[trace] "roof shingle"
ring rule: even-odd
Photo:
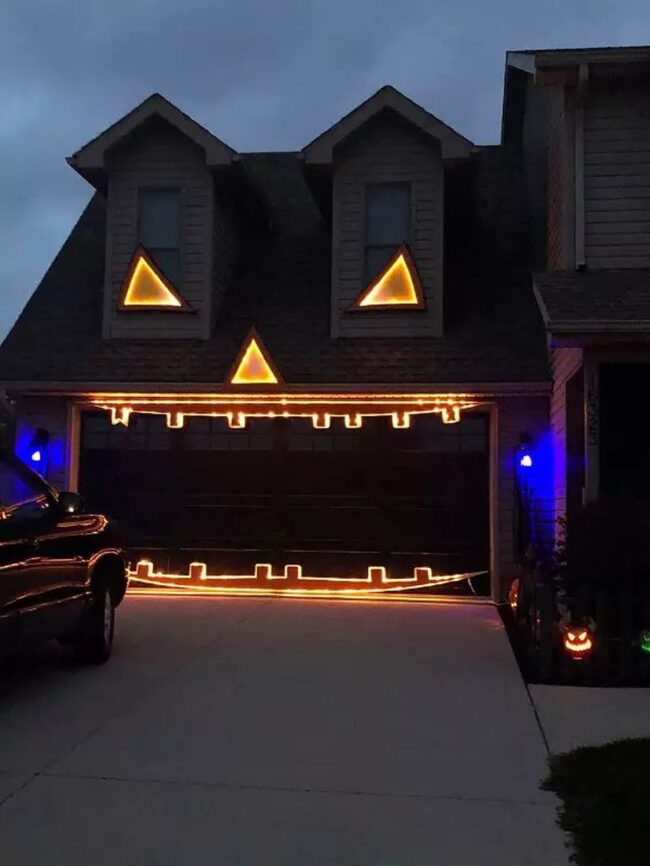
[[[538,274],[534,278],[535,287],[547,325],[552,330],[554,326],[579,326],[587,323],[604,325],[629,324],[645,321],[650,324],[650,269],[620,269],[622,270],[568,271]]]
[[[405,385],[543,381],[549,377],[542,323],[532,295],[526,257],[518,240],[522,221],[499,148],[487,148],[467,163],[475,227],[470,232],[466,213],[453,226],[449,218],[445,270],[445,335],[440,338],[369,337],[332,341],[329,330],[331,265],[330,232],[310,193],[298,155],[290,153],[244,155],[242,159],[250,179],[270,201],[274,231],[256,229],[247,235],[241,263],[209,340],[103,340],[101,334],[105,217],[105,200],[98,194],[94,196],[0,349],[0,379],[6,383],[23,382],[130,385],[171,382],[178,386],[222,385],[249,327],[256,326],[288,385]]]

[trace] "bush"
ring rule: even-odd
[[[561,799],[560,826],[572,836],[574,850],[573,861],[580,866],[650,866],[650,778],[648,774],[650,763],[650,739],[616,741],[601,747],[581,748],[566,754],[555,756],[550,760],[551,773],[541,787],[555,792]]]

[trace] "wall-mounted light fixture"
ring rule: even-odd
[[[41,427],[35,429],[29,445],[29,454],[30,460],[33,465],[41,474],[45,473],[47,465],[47,451],[50,437],[48,431]]]
[[[533,467],[534,463],[531,447],[531,442],[529,434],[525,433],[521,433],[519,439],[519,445],[517,451],[517,458],[518,466],[522,469],[530,469]]]

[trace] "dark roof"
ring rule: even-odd
[[[373,383],[404,386],[421,383],[545,381],[549,377],[542,321],[531,291],[520,199],[512,193],[518,186],[506,170],[500,148],[486,148],[448,174],[447,195],[453,202],[446,217],[445,287],[445,335],[440,338],[369,337],[332,340],[329,333],[331,265],[330,231],[309,191],[298,155],[289,153],[243,155],[242,159],[247,175],[269,201],[274,227],[248,231],[240,265],[209,340],[102,340],[101,332],[105,219],[105,201],[96,193],[0,349],[0,377],[4,382],[137,383],[222,384],[250,326],[256,326],[288,385]],[[466,208],[474,213],[473,228]]]
[[[550,329],[589,329],[595,327],[608,327],[614,330],[634,326],[636,330],[645,323],[646,329],[650,329],[650,270],[625,269],[627,270],[563,271],[536,275],[534,281],[536,294],[545,320]]]

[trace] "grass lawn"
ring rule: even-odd
[[[573,861],[581,866],[650,866],[650,739],[631,739],[615,742],[599,747],[587,747],[553,757],[551,761],[551,773],[541,787],[555,792],[562,801],[560,819],[561,827],[572,835],[574,846]]]

